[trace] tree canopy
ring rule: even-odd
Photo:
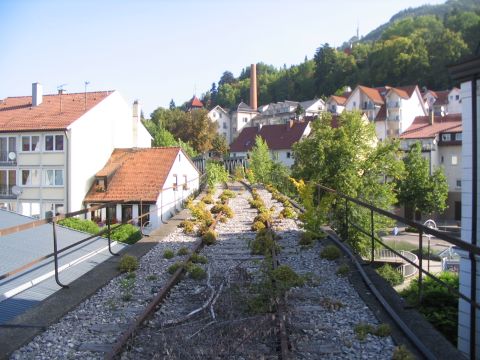
[[[431,176],[430,171],[429,161],[422,156],[422,145],[417,141],[411,148],[404,160],[405,168],[405,178],[398,182],[398,196],[400,203],[404,204],[406,208],[410,209],[414,212],[418,212],[428,214],[435,212],[443,212],[446,208],[446,202],[448,194],[448,184],[444,172],[442,168],[436,168]]]

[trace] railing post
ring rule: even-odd
[[[111,226],[110,205],[107,205],[106,209],[107,225],[107,230],[108,246],[110,254],[114,255],[115,256],[119,256],[119,254],[118,253],[114,253],[111,248]]]
[[[57,237],[55,221],[52,221],[53,235],[54,256],[55,278],[56,282],[60,287],[65,288],[69,288],[69,286],[62,284],[59,279],[58,266],[58,256]]]
[[[374,223],[374,213],[372,208],[371,210],[371,263],[373,263],[375,259],[374,250],[375,252],[375,242]]]
[[[419,268],[418,289],[418,302],[421,303],[423,294],[423,230],[420,229],[419,232]]]

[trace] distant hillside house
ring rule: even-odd
[[[254,118],[252,124],[254,126],[263,125],[284,124],[288,123],[290,119],[302,119],[304,116],[309,117],[313,117],[317,116],[326,109],[325,102],[321,99],[310,100],[301,102],[291,101],[287,100],[283,102],[272,103],[258,107],[259,115]]]
[[[228,112],[220,106],[218,105],[213,108],[213,109],[209,111],[208,116],[211,121],[217,123],[217,130],[220,135],[224,136],[224,137],[229,145],[232,141],[231,126],[231,120]]]
[[[43,218],[48,210],[56,213],[62,211],[69,212],[78,210],[82,208],[84,196],[90,188],[95,174],[105,163],[115,147],[150,147],[151,137],[140,121],[140,111],[138,101],[132,108],[117,91],[107,91],[66,94],[62,92],[52,95],[44,95],[41,84],[33,83],[31,96],[10,97],[0,101],[0,208],[20,213],[24,215]]]
[[[165,148],[123,149],[115,149],[107,163],[95,176],[95,181],[84,200],[85,207],[97,204],[113,203],[117,204],[110,215],[114,222],[123,222],[135,219],[142,214],[152,213],[143,218],[142,224],[149,222],[153,228],[160,226],[162,221],[171,217],[176,211],[180,209],[183,201],[199,187],[199,172],[186,154],[178,147],[163,147]],[[106,222],[106,209],[102,209],[90,214],[89,218],[97,222]]]
[[[194,95],[190,101],[188,103],[187,107],[187,111],[197,110],[198,109],[202,109],[204,106],[204,104]]]
[[[230,146],[230,157],[237,158],[246,158],[254,146],[256,135],[261,136],[263,140],[267,143],[272,159],[281,163],[289,167],[293,165],[294,159],[292,149],[293,144],[310,134],[311,128],[309,121],[298,121],[290,120],[287,124],[265,125],[261,125],[253,127],[245,127],[242,131]]]
[[[419,90],[418,86],[398,87],[396,88],[388,86],[375,88],[371,88],[359,85],[352,92],[349,96],[345,104],[345,109],[351,111],[355,110],[363,112],[371,122],[375,122],[377,136],[379,140],[390,138],[398,138],[412,123],[416,116],[426,116],[428,112]]]
[[[444,214],[439,214],[439,219],[461,221],[461,215],[462,170],[462,118],[461,114],[455,114],[443,116],[424,116],[416,117],[412,124],[400,137],[402,150],[408,151],[413,143],[421,141],[423,156],[429,160],[431,173],[439,166],[443,167],[448,181],[449,191],[447,203],[448,207]]]
[[[460,89],[455,87],[450,90],[439,91],[427,90],[423,96],[425,102],[429,110],[433,110],[435,116],[444,116],[448,114],[457,114],[462,112],[461,106]]]
[[[344,95],[340,96],[333,95],[329,97],[326,104],[327,110],[333,114],[339,115],[340,114],[345,110],[345,106],[347,99],[350,94],[351,93],[345,93]]]

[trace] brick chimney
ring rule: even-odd
[[[32,105],[33,107],[37,106],[41,104],[43,100],[43,88],[41,84],[39,83],[32,83]]]
[[[257,110],[257,87],[256,68],[256,64],[251,64],[250,77],[251,82],[250,93],[250,106],[253,110]]]

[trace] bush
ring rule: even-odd
[[[356,325],[355,324],[354,330],[357,339],[361,341],[365,340],[365,339],[368,334],[372,334],[375,332],[375,328],[373,325],[366,323],[361,323]]]
[[[418,305],[418,309],[436,329],[440,331],[452,344],[456,345],[457,339],[458,315],[458,297],[450,293],[447,288],[439,284],[429,277],[425,277],[423,283],[423,294],[421,303],[417,304],[418,298],[418,281],[412,281],[408,287],[399,294],[405,298],[408,304],[412,305]],[[449,272],[444,272],[436,276],[441,280],[449,285],[453,289],[458,291],[459,285],[459,278],[457,274]]]
[[[213,189],[216,185],[220,183],[224,183],[228,181],[228,173],[224,166],[222,164],[213,162],[212,161],[208,161],[206,165],[207,183],[207,184],[210,189]]]
[[[259,231],[266,228],[265,224],[263,222],[257,221],[255,222],[254,222],[251,228],[252,231]]]
[[[189,249],[185,247],[181,247],[177,252],[177,255],[181,256],[188,255],[189,253]]]
[[[121,257],[118,268],[122,273],[134,271],[138,269],[139,263],[136,257],[126,254]]]
[[[320,255],[322,259],[323,258],[329,260],[334,260],[342,256],[340,249],[333,245],[328,245],[321,251]]]
[[[281,265],[272,271],[272,278],[276,281],[276,285],[278,292],[282,293],[293,287],[303,286],[304,280],[294,271],[290,267],[286,265]]]
[[[166,249],[163,254],[163,256],[165,259],[169,259],[173,258],[175,254],[174,255],[174,251],[170,249]]]
[[[378,274],[382,277],[392,286],[394,286],[402,284],[404,280],[403,276],[400,272],[396,271],[393,267],[388,264],[385,264],[376,270]]]
[[[274,240],[274,236],[273,232],[269,229],[262,229],[258,231],[255,239],[250,242],[249,246],[253,255],[263,255],[267,256],[271,255],[273,248],[278,248]]]
[[[313,245],[315,241],[318,237],[315,233],[308,231],[301,233],[301,235],[299,241],[299,245],[307,247]]]
[[[214,202],[213,196],[210,194],[208,194],[204,196],[201,200],[202,201],[206,204],[213,204]]]
[[[223,196],[229,198],[235,198],[236,196],[235,192],[231,190],[227,190],[229,189],[225,190],[224,190],[221,196]]]
[[[202,268],[200,266],[189,263],[187,266],[187,271],[189,275],[192,279],[199,280],[203,279],[207,276],[206,271]]]
[[[341,264],[337,269],[336,274],[339,276],[346,276],[348,275],[350,271],[350,267],[346,264]]]
[[[261,222],[265,225],[269,224],[267,223],[272,223],[273,220],[272,215],[270,211],[266,211],[259,213],[254,219],[254,223],[257,222]]]
[[[400,345],[395,348],[392,356],[392,360],[415,360],[415,356],[404,346],[406,345]]]
[[[190,259],[192,263],[197,263],[206,264],[208,262],[207,258],[203,256],[196,253],[194,253],[193,255],[192,253],[191,259]]]
[[[177,262],[173,264],[167,269],[168,273],[173,275],[179,268],[183,267],[183,263],[181,262]]]
[[[280,213],[280,217],[283,218],[295,219],[297,215],[297,214],[293,209],[292,207],[284,207],[284,208]]]
[[[221,212],[222,213],[227,217],[229,218],[233,218],[234,214],[233,210],[227,205],[225,204],[216,204],[210,210],[212,214],[217,214]]]
[[[199,202],[196,204],[191,204],[188,209],[191,211],[193,217],[198,221],[205,224],[206,226],[210,226],[213,222],[213,218],[211,212],[207,210],[206,206],[204,202]]]
[[[91,234],[97,234],[100,230],[99,226],[94,222],[90,220],[86,220],[72,217],[71,218],[67,218],[59,221],[58,224],[62,226],[68,227],[72,229],[85,232]]]
[[[234,178],[236,181],[240,181],[244,179],[245,177],[245,172],[243,166],[240,165],[240,166],[235,167],[234,174]]]
[[[251,199],[250,198],[249,203],[251,207],[252,208],[257,208],[255,209],[265,208],[265,206],[264,202],[260,199],[259,198],[257,199]]]
[[[129,224],[118,224],[112,228],[111,235],[111,239],[124,243],[131,244],[135,243],[143,237],[139,229],[133,225]]]
[[[217,236],[216,232],[212,230],[209,230],[203,234],[202,239],[203,243],[206,245],[212,245],[216,242]]]
[[[384,323],[379,325],[378,325],[375,330],[374,335],[381,337],[386,337],[391,335],[391,329],[389,325]]]
[[[181,222],[179,226],[183,228],[185,234],[191,234],[194,232],[195,226],[194,222],[193,222],[190,220],[185,220]]]

